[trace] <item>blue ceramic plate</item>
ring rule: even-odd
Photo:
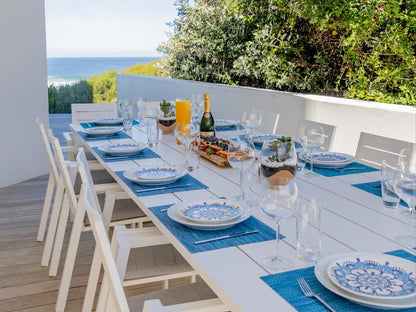
[[[174,167],[167,167],[170,168],[174,168],[178,172],[174,176],[169,172],[170,177],[166,178],[167,174],[156,174],[150,173],[149,169],[156,169],[155,167],[151,168],[135,168],[127,170],[123,173],[124,177],[138,184],[145,185],[163,185],[170,184],[175,182],[187,174],[187,170],[182,168]],[[144,176],[150,177],[153,176],[153,178],[139,178],[139,176],[143,177]],[[143,173],[144,170],[146,170],[146,174]],[[157,178],[156,175],[160,177],[161,178]]]
[[[113,156],[119,156],[123,155],[127,156],[131,155],[135,155],[139,153],[144,149],[146,148],[146,144],[140,143],[121,143],[119,144],[110,144],[97,148],[101,151]]]
[[[119,127],[95,127],[93,128],[88,128],[81,130],[81,131],[89,136],[96,137],[107,137],[112,136],[116,134],[121,131],[122,131],[123,128]]]
[[[215,122],[215,127],[218,128],[228,128],[233,126],[236,125],[236,121],[234,120],[228,120],[220,119],[216,119]]]
[[[267,140],[276,139],[280,137],[281,136],[270,134],[263,134],[261,135],[257,135],[253,136],[253,143],[256,145],[262,146],[264,141]]]
[[[416,264],[404,259],[388,255],[380,254],[364,254],[357,253],[356,256],[343,257],[330,263],[327,268],[327,273],[332,282],[346,291],[363,297],[372,298],[386,298],[390,299],[394,298],[401,299],[414,296],[415,292]]]
[[[92,121],[94,123],[98,125],[121,125],[123,122],[121,118],[105,118],[101,119],[96,119]]]

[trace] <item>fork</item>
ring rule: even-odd
[[[304,278],[300,277],[302,278],[298,278],[297,281],[302,291],[305,296],[310,298],[313,297],[320,301],[328,310],[332,312],[336,312],[337,311],[333,308],[320,297],[312,291],[308,284],[307,283]]]
[[[341,172],[348,170],[357,170],[366,169],[363,167],[345,167],[347,168],[343,168],[335,169],[336,171]]]

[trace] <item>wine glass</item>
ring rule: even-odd
[[[281,270],[289,268],[293,266],[293,262],[288,258],[281,256],[279,251],[280,233],[280,224],[285,221],[294,216],[296,212],[295,205],[298,195],[298,189],[294,179],[283,177],[273,177],[268,179],[262,179],[262,198],[260,202],[260,208],[266,216],[273,219],[276,225],[276,235],[275,254],[262,260],[262,264],[269,268],[277,270]]]
[[[253,141],[244,137],[242,138],[238,138],[235,140],[231,140],[228,145],[228,161],[232,167],[240,170],[240,179],[241,193],[238,199],[245,202],[246,197],[244,183],[244,179],[243,172],[251,166],[255,160],[255,149]]]
[[[185,145],[185,153],[186,163],[185,167],[188,171],[192,171],[199,168],[200,158],[200,142],[199,127],[197,123],[193,122],[177,122],[175,132],[176,138],[180,141]]]
[[[411,248],[415,247],[416,241],[416,236],[414,232],[416,227],[416,215],[415,211],[416,201],[416,150],[414,149],[410,157],[405,157],[403,154],[399,159],[399,165],[400,171],[397,177],[392,183],[393,188],[396,194],[404,201],[405,201],[409,208],[410,231],[407,236],[401,236],[397,238],[398,241]]]
[[[242,118],[242,122],[245,128],[250,130],[249,131],[248,137],[252,138],[253,136],[253,130],[259,127],[260,126],[262,121],[261,112],[257,110],[254,109],[249,112],[243,112]]]
[[[311,126],[304,126],[300,128],[299,133],[299,142],[302,146],[306,150],[310,151],[310,157],[309,161],[310,167],[310,171],[306,174],[310,177],[314,176],[313,169],[313,162],[314,154],[323,144],[325,139],[324,134],[322,127],[313,125]]]
[[[204,100],[202,95],[200,94],[193,94],[191,97],[191,120],[195,122],[199,123],[202,116],[202,114],[204,110]]]

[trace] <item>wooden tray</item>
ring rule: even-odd
[[[220,156],[214,155],[209,155],[204,152],[206,151],[200,151],[201,158],[202,157],[214,163],[218,166],[221,167],[230,167],[228,160]],[[193,148],[195,147],[190,147]]]

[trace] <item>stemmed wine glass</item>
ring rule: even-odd
[[[245,128],[249,129],[250,131],[248,137],[251,138],[253,137],[253,130],[257,128],[261,125],[262,121],[261,112],[257,110],[254,109],[249,112],[243,112],[242,118],[242,122]]]
[[[244,179],[243,172],[251,166],[255,160],[255,149],[253,141],[244,137],[239,137],[235,140],[231,140],[228,145],[228,161],[232,167],[240,170],[240,180],[241,194],[238,200],[245,201],[246,197],[244,183]]]
[[[181,122],[177,122],[176,125],[175,134],[176,138],[182,142],[185,146],[185,150],[186,164],[185,166],[188,171],[192,171],[199,168],[200,157],[200,153],[199,149],[200,147],[200,143],[199,126],[194,122],[187,123]]]
[[[276,225],[276,234],[275,255],[266,258],[262,260],[263,265],[269,268],[277,270],[281,270],[289,268],[293,266],[293,262],[288,258],[281,256],[279,251],[280,233],[280,224],[285,221],[294,216],[296,211],[295,205],[298,195],[298,190],[294,179],[283,177],[274,177],[266,179],[262,179],[262,198],[260,202],[260,208],[266,215],[274,220]]]
[[[399,159],[399,165],[400,171],[397,177],[392,183],[395,193],[404,201],[405,201],[409,208],[410,231],[407,236],[401,236],[397,238],[398,241],[411,248],[415,247],[416,243],[416,236],[414,232],[416,228],[416,214],[415,210],[416,202],[416,146],[412,152],[410,157],[405,157],[403,154]]]
[[[310,177],[314,176],[313,169],[313,162],[314,154],[323,144],[325,139],[324,134],[322,127],[313,125],[314,126],[304,126],[300,128],[298,136],[299,143],[301,144],[303,148],[310,151],[310,159],[304,159],[309,160],[310,170],[307,174]],[[306,154],[303,154],[305,158],[306,158]]]

